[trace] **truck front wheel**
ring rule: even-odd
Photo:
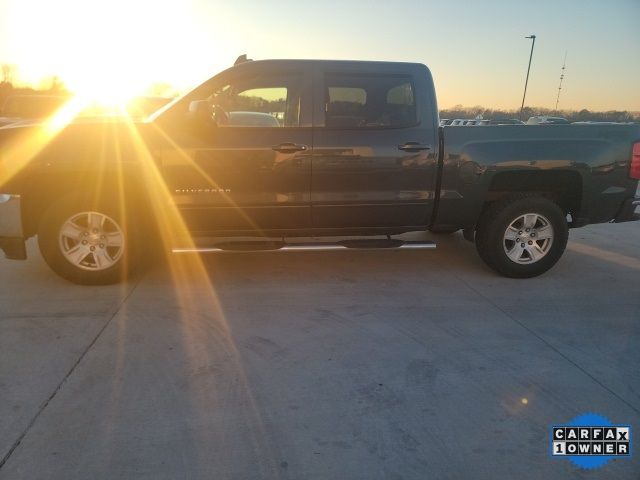
[[[38,242],[40,250],[47,264],[60,276],[75,283],[90,285],[100,285],[116,283],[125,279],[130,274],[132,245],[131,238],[122,212],[104,202],[86,201],[73,197],[69,197],[57,201],[44,213],[38,232]]]
[[[565,250],[568,238],[568,227],[565,214],[557,204],[544,197],[522,194],[507,197],[488,207],[483,213],[478,224],[476,234],[476,247],[481,258],[494,270],[505,276],[515,278],[527,278],[537,276],[545,272],[555,265]]]

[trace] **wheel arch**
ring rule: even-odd
[[[486,209],[491,205],[511,195],[518,193],[523,193],[540,196],[551,200],[561,208],[565,214],[571,215],[572,219],[579,217],[583,206],[583,178],[579,172],[571,170],[553,170],[545,171],[537,170],[533,171],[520,170],[495,173],[489,182],[483,204],[475,220],[476,224]]]
[[[148,197],[144,188],[140,169],[136,166],[130,165],[97,170],[93,169],[68,169],[53,171],[45,169],[33,174],[23,189],[22,218],[25,238],[35,235],[46,211],[53,203],[68,196],[76,196],[87,199],[107,199],[121,202],[122,206],[128,210],[139,212],[149,208]]]

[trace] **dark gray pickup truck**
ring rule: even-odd
[[[25,239],[37,235],[43,257],[58,274],[77,283],[99,284],[120,281],[159,242],[170,248],[178,230],[188,232],[191,248],[205,251],[344,248],[418,248],[434,246],[428,242],[407,242],[390,236],[411,231],[453,232],[461,229],[490,267],[508,277],[533,277],[546,271],[558,261],[566,246],[569,228],[595,223],[637,220],[640,200],[635,194],[640,176],[640,125],[519,125],[440,128],[432,74],[423,64],[343,61],[271,60],[242,62],[217,75],[143,121],[61,122],[58,117],[45,124],[0,128],[0,245],[8,258],[25,259]],[[294,243],[292,237],[364,237],[336,242]]]

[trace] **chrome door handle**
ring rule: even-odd
[[[291,153],[308,150],[308,146],[301,144],[297,144],[286,142],[288,143],[282,143],[278,145],[272,145],[272,150],[283,153]]]
[[[407,142],[407,143],[400,145],[398,145],[398,149],[404,151],[410,152],[414,152],[426,150],[430,150],[432,146],[424,144],[421,144],[417,142]]]

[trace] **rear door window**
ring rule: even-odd
[[[399,128],[412,126],[417,124],[415,96],[413,84],[409,76],[387,75],[326,74],[325,79],[325,126],[341,128]]]

